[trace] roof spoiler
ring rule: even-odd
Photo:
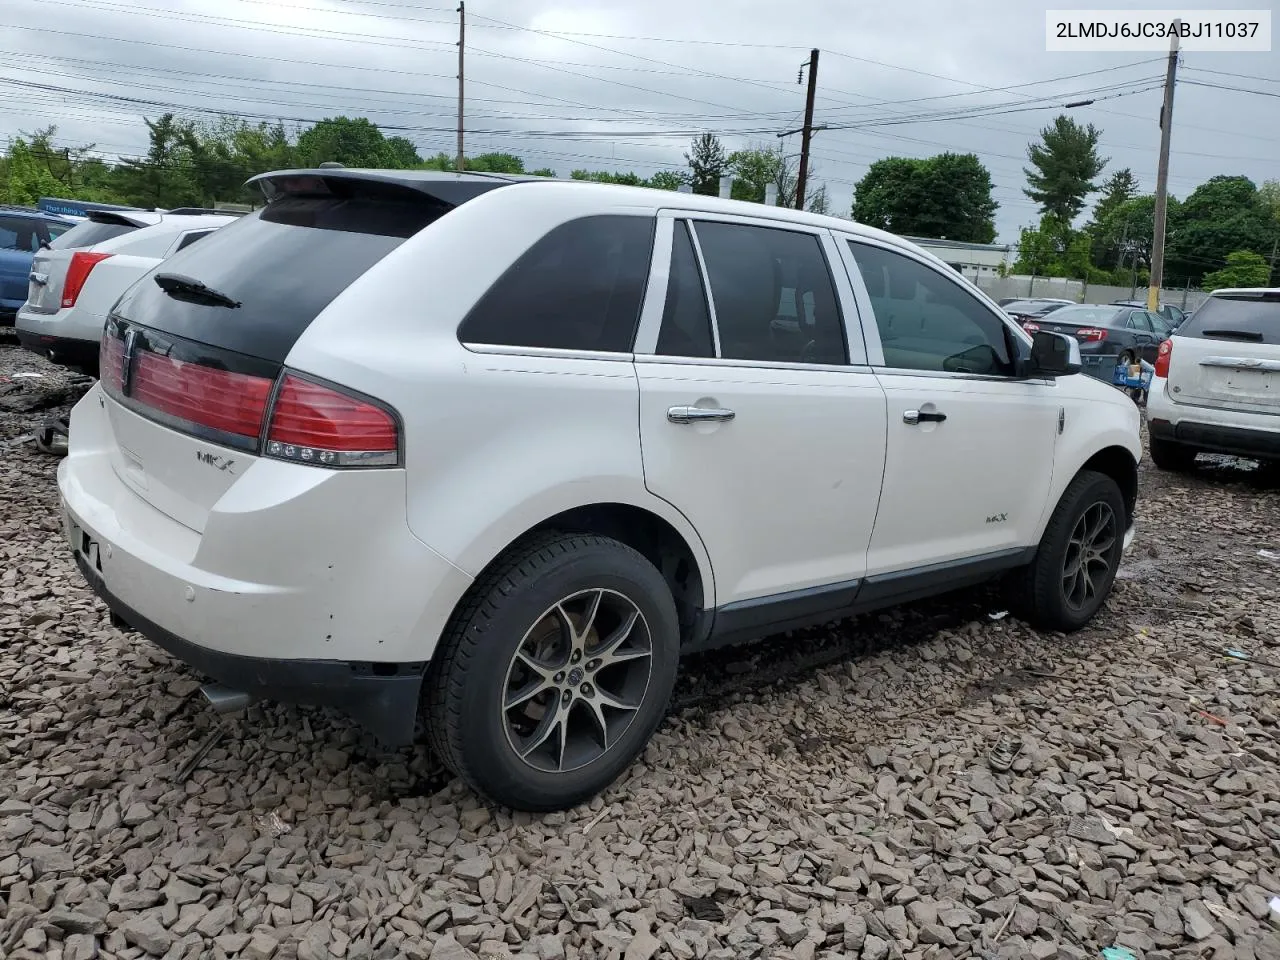
[[[322,168],[281,170],[260,174],[246,181],[245,187],[256,187],[268,202],[287,196],[304,197],[347,197],[358,196],[423,200],[452,207],[492,188],[516,182],[507,175],[474,172],[442,172],[437,176],[404,176],[407,171],[326,167]]]
[[[181,207],[161,211],[167,214],[182,215],[213,215],[240,216],[244,215],[244,211],[230,209],[210,208],[188,207]]]
[[[94,210],[86,211],[87,218],[93,222],[126,226],[140,228],[152,225],[148,220],[144,220],[134,216],[130,216],[128,212],[109,210]]]

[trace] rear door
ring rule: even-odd
[[[1145,311],[1135,310],[1129,313],[1126,323],[1127,328],[1131,331],[1135,347],[1140,358],[1150,363],[1154,363],[1158,349],[1159,341],[1152,319],[1152,315]]]
[[[660,220],[657,262],[636,347],[644,473],[647,489],[684,512],[702,537],[713,565],[718,606],[732,605],[735,616],[759,618],[756,629],[778,628],[791,614],[803,619],[848,605],[864,568],[880,490],[885,442],[885,396],[867,365],[851,291],[832,272],[843,268],[829,232],[790,225],[775,227],[742,218],[666,214]]]
[[[1168,395],[1175,403],[1192,403],[1253,412],[1280,413],[1280,290],[1214,293],[1174,334],[1168,381]]]
[[[27,277],[30,270],[34,252],[38,249],[41,238],[41,223],[37,217],[8,216],[0,213],[0,301],[4,301],[8,310],[15,309],[24,299],[27,288]]]

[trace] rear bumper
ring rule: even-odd
[[[1280,459],[1280,414],[1237,410],[1175,402],[1170,397],[1166,380],[1158,378],[1152,383],[1147,410],[1149,433],[1154,438],[1170,442],[1181,443],[1207,453],[1216,453],[1263,459]]]
[[[97,371],[99,359],[99,343],[43,334],[36,334],[18,327],[17,336],[20,343],[25,349],[50,359],[53,363],[88,371]]]
[[[220,495],[203,490],[191,468],[222,472],[198,459],[199,453],[223,449],[154,425],[156,443],[146,448],[147,470],[126,484],[113,461],[121,453],[110,423],[109,401],[97,385],[73,408],[68,451],[57,472],[66,535],[92,588],[119,617],[163,648],[226,685],[266,698],[335,706],[363,723],[389,743],[402,743],[413,736],[416,696],[423,669],[470,578],[413,536],[406,523],[406,476],[401,470],[343,472],[268,460],[238,461],[233,480]],[[153,505],[169,480],[170,502],[185,496],[191,527]]]
[[[256,698],[335,708],[360,723],[388,746],[405,746],[415,740],[418,699],[425,663],[393,664],[328,660],[301,660],[237,655],[209,649],[179,637],[127,605],[112,593],[86,553],[77,547],[74,559],[85,579],[115,617],[199,673]]]

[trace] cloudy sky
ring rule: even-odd
[[[805,97],[796,73],[812,46],[820,49],[816,122],[832,128],[815,135],[813,174],[830,192],[833,212],[847,215],[854,185],[874,160],[890,155],[927,156],[947,149],[978,154],[993,175],[999,241],[1016,241],[1018,228],[1036,220],[1036,208],[1022,193],[1026,145],[1067,101],[1095,99],[1071,114],[1100,128],[1107,171],[1129,166],[1148,191],[1155,186],[1163,57],[1157,53],[1045,53],[1045,5],[1025,0],[767,3],[761,0],[692,3],[673,0],[467,0],[467,153],[504,150],[522,155],[528,168],[636,170],[680,169],[691,134],[713,129],[729,148],[778,144],[777,134],[800,124]],[[457,14],[451,0],[3,0],[0,138],[55,123],[60,145],[92,143],[103,157],[136,156],[147,148],[143,116],[225,112],[284,121],[288,127],[338,114],[368,116],[389,134],[408,136],[423,155],[454,150]],[[1258,182],[1280,175],[1280,53],[1184,53],[1177,95],[1170,190],[1180,197],[1214,174],[1246,174]],[[1161,3],[1093,4],[1058,0],[1051,7],[1166,8]],[[1274,0],[1199,2],[1201,8],[1267,7]]]

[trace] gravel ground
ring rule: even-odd
[[[677,709],[631,772],[601,798],[569,813],[534,817],[486,807],[415,751],[390,752],[325,711],[256,705],[184,780],[180,769],[217,722],[198,699],[196,678],[161,651],[112,627],[72,566],[61,538],[53,482],[57,461],[26,443],[0,447],[0,634],[0,957],[431,958],[483,957],[720,960],[739,958],[1097,958],[1111,945],[1143,958],[1280,959],[1280,927],[1268,919],[1268,899],[1280,889],[1280,481],[1243,463],[1223,462],[1184,479],[1143,469],[1139,539],[1104,614],[1072,638],[1038,634],[1011,618],[993,618],[997,600],[983,591],[691,660],[677,692]],[[68,386],[52,366],[0,346],[0,377],[35,370],[43,379],[1,383],[0,444],[27,432],[44,413],[16,408],[67,401]],[[1003,733],[1023,739],[1026,748],[1007,774],[990,769],[988,751]],[[1223,657],[1224,646],[1243,651],[1252,661]]]

